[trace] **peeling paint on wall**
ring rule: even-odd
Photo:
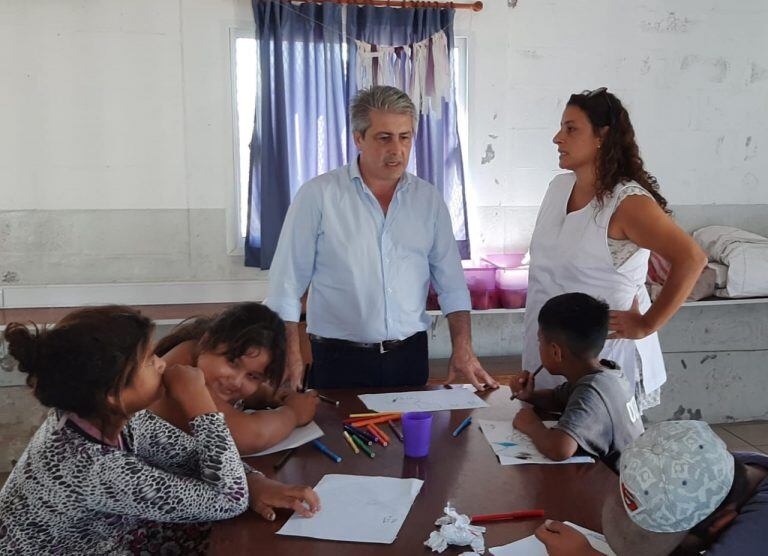
[[[6,283],[15,283],[19,282],[20,278],[17,272],[11,271],[6,271],[2,276],[1,282]]]
[[[684,408],[681,404],[673,414],[671,420],[679,420],[683,419],[696,420],[702,420],[702,413],[700,409],[696,409]],[[687,418],[685,415],[687,412]]]
[[[518,0],[508,0],[508,7],[513,8],[514,8],[517,6]]]
[[[490,163],[495,157],[495,152],[492,145],[488,144],[486,148],[486,150],[485,154],[482,158],[481,160],[481,164],[484,165]]]
[[[750,172],[746,173],[741,181],[742,185],[746,188],[753,188],[759,186],[760,181],[756,175]]]
[[[749,84],[753,84],[757,82],[762,81],[768,78],[768,69],[762,67],[755,63],[752,63],[750,75],[749,80]]]
[[[724,58],[704,59],[697,55],[688,55],[683,58],[680,67],[681,71],[686,71],[696,66],[704,66],[712,71],[710,78],[711,82],[720,83],[724,82],[727,77],[730,68],[730,64]]]
[[[678,15],[674,12],[669,12],[666,18],[658,21],[645,21],[642,25],[643,29],[647,31],[662,33],[684,33],[688,31],[692,25],[693,22],[687,18]]]
[[[745,143],[745,147],[746,151],[745,153],[744,160],[747,161],[756,157],[758,149],[756,142],[754,142],[752,136],[747,136]]]

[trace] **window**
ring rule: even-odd
[[[236,196],[235,202],[237,243],[241,250],[247,232],[250,146],[253,132],[257,94],[260,90],[258,71],[258,44],[252,30],[233,29],[231,33],[231,58],[233,62],[232,78],[233,90],[233,122],[234,136]],[[467,36],[456,37],[453,51],[454,69],[454,80],[456,84],[458,124],[466,175],[468,140],[467,95],[468,84],[467,75]]]
[[[238,245],[242,248],[243,240],[247,232],[250,147],[253,132],[256,102],[256,96],[259,90],[257,65],[258,61],[258,44],[252,31],[234,29],[231,34],[231,58],[233,62],[232,82],[233,86],[233,122],[234,136],[236,196],[235,202]]]

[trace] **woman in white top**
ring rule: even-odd
[[[558,148],[560,167],[571,172],[553,178],[541,205],[531,243],[531,260],[523,356],[523,367],[532,371],[540,365],[537,334],[537,316],[542,305],[553,296],[569,292],[583,292],[607,301],[611,309],[611,334],[600,357],[616,361],[634,386],[641,410],[659,404],[659,390],[667,377],[656,331],[672,317],[691,291],[707,259],[692,239],[673,222],[655,178],[645,170],[628,113],[616,96],[601,88],[594,91],[571,95],[564,111],[560,129],[553,139]],[[668,279],[657,300],[652,305],[644,285],[650,251],[657,252],[672,264]],[[537,387],[551,387],[563,380],[543,370],[537,378]]]

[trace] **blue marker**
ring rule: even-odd
[[[342,462],[342,458],[333,452],[318,440],[312,440],[312,444],[318,449],[325,454],[331,459],[338,463]]]
[[[461,432],[471,424],[472,420],[471,416],[463,420],[462,422],[456,429],[452,434],[453,437],[457,437]]]

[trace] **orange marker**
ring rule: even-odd
[[[374,424],[370,425],[370,426],[386,443],[390,443],[390,438],[378,427]]]
[[[376,431],[371,424],[366,427],[370,434],[371,434],[376,438],[377,442],[383,446],[385,448],[388,444]]]

